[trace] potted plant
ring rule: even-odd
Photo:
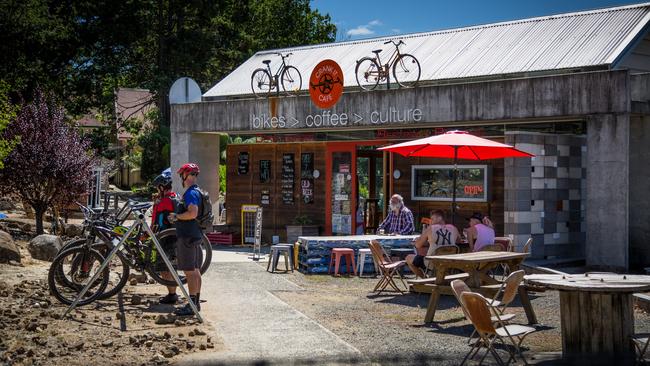
[[[297,215],[294,219],[291,225],[286,225],[287,237],[287,243],[295,243],[300,236],[319,236],[319,228],[317,225],[313,225],[313,220],[309,216],[305,215]]]

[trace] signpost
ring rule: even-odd
[[[263,208],[259,206],[256,211],[255,220],[255,230],[253,258],[254,261],[259,261],[261,257],[261,240],[262,226]]]

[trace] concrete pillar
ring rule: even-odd
[[[650,180],[650,169],[647,168],[650,161],[650,116],[636,116],[631,119],[631,129],[633,132],[630,136],[630,221],[629,225],[630,235],[630,267],[637,269],[650,266],[650,224],[650,195],[648,187]]]
[[[193,162],[199,165],[201,171],[197,183],[203,189],[209,192],[213,204],[216,205],[219,194],[219,173],[218,168],[220,159],[219,134],[174,132],[171,137],[171,166],[173,175],[173,189],[177,192],[183,192],[182,184],[179,177],[175,174],[179,167],[188,162]],[[217,212],[213,209],[215,216]]]
[[[608,115],[592,115],[587,118],[587,158],[586,205],[586,265],[617,270],[627,270],[629,263],[629,160],[630,115]]]

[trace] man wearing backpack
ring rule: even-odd
[[[170,219],[176,228],[177,238],[176,252],[177,260],[177,269],[183,271],[186,277],[191,301],[195,304],[200,311],[200,300],[201,278],[200,268],[203,260],[201,245],[203,234],[199,220],[199,210],[203,205],[201,192],[196,184],[196,180],[200,170],[196,163],[187,163],[178,170],[185,192],[182,196],[182,200],[175,213],[170,214]],[[189,316],[194,314],[189,303],[183,307],[177,308],[174,313],[180,316]]]

